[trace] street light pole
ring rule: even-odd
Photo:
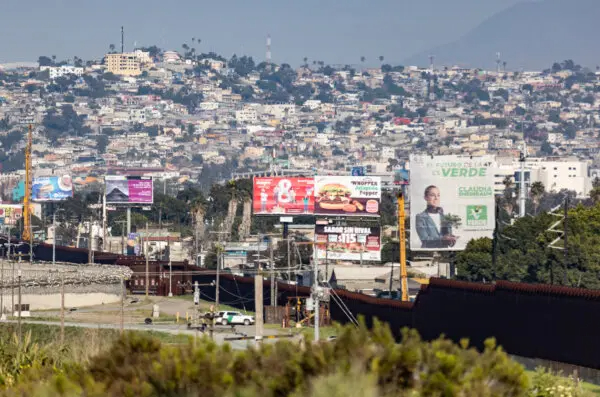
[[[57,238],[56,229],[56,214],[61,211],[64,210],[60,208],[53,212],[52,228],[53,226],[53,237],[52,258],[52,264],[55,265],[56,259],[56,236]]]
[[[172,291],[172,264],[171,257],[169,254],[169,292],[168,296],[171,297],[173,296]]]

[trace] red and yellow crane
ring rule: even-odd
[[[405,202],[403,193],[400,191],[397,197],[398,209],[398,221],[399,241],[400,263],[401,286],[402,294],[402,301],[409,301],[408,286],[407,279],[406,256],[406,247],[405,243],[406,239],[405,220]]]
[[[25,170],[26,174],[25,187],[25,193],[23,203],[23,226],[22,241],[30,241],[32,236],[31,231],[31,208],[30,199],[31,201],[32,178],[31,174],[32,170],[31,151],[32,153],[32,125],[30,124],[28,128],[28,134],[27,145],[25,151]]]

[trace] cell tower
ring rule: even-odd
[[[429,57],[430,65],[430,70],[433,71],[434,71],[434,63],[435,57],[434,55],[430,55]]]
[[[270,34],[267,35],[266,44],[266,57],[265,61],[267,65],[267,70],[270,71],[271,69],[271,38]]]
[[[122,25],[121,30],[121,53],[124,53],[124,28]]]

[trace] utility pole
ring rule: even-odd
[[[92,228],[92,217],[89,218],[88,235],[88,263],[91,264],[93,263],[93,250],[92,237],[93,233]]]
[[[64,275],[64,271],[65,270],[61,271],[61,333],[60,338],[61,342],[61,346],[64,346],[64,330],[65,308],[65,294]]]
[[[52,257],[52,263],[54,267],[56,260],[56,211],[54,211],[53,216],[53,238]]]
[[[390,299],[393,299],[392,293],[393,287],[393,275],[394,263],[392,260],[391,265],[391,270],[390,274],[389,283]]]
[[[18,334],[19,346],[22,342],[22,337],[21,316],[21,297],[22,299],[21,292],[21,282],[22,274],[21,276],[21,271],[19,268],[18,273]]]
[[[287,253],[288,273],[288,283],[291,283],[291,275],[292,271],[291,266],[291,258],[290,241],[289,234],[287,237]]]
[[[5,320],[5,310],[3,302],[4,290],[4,257],[0,258],[0,284],[1,288],[0,295],[0,320]]]
[[[14,303],[14,295],[15,275],[15,268],[14,261],[11,263],[12,267],[12,271],[11,290],[11,312],[10,316],[13,317],[14,315],[15,306]]]
[[[314,269],[313,297],[314,307],[314,338],[315,342],[319,342],[319,323],[320,307],[319,296],[318,289],[319,291],[318,274],[318,263],[317,250],[316,239],[313,245]]]
[[[125,279],[124,277],[122,280],[122,288],[121,301],[120,322],[120,334],[123,335],[124,331],[124,305],[126,292]]]
[[[168,296],[171,297],[173,296],[172,291],[172,264],[171,255],[169,255],[169,291]]]
[[[270,302],[271,306],[277,306],[276,300],[275,287],[275,272],[274,259],[273,246],[272,237],[269,241],[270,259],[271,282]]]
[[[568,193],[565,198],[564,205],[564,224],[563,228],[564,232],[564,266],[563,281],[563,285],[566,286],[568,281],[567,273],[568,267],[568,228],[567,230],[568,224],[568,214],[569,198]]]
[[[263,305],[263,276],[260,272],[254,275],[255,287],[255,339],[256,343],[260,343],[262,339],[263,333],[263,321],[264,323],[263,314],[264,310]]]
[[[217,252],[217,260],[216,279],[215,300],[215,307],[218,312],[219,307],[220,295],[220,270],[222,263],[223,254],[222,251],[222,247],[219,245]]]
[[[145,260],[146,264],[145,269],[145,296],[148,297],[149,295],[149,266],[148,237],[149,237],[148,232],[148,224],[146,221],[146,226],[145,247]]]

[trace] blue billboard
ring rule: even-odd
[[[33,179],[32,188],[32,201],[61,201],[73,197],[73,183],[70,175],[61,176],[37,177]]]

